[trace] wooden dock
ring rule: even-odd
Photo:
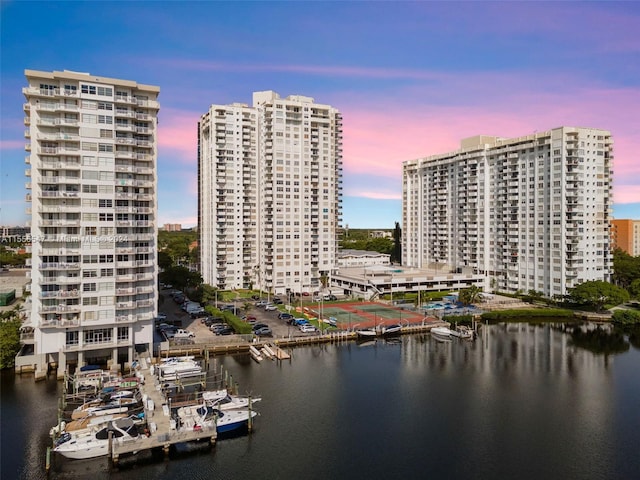
[[[212,355],[223,355],[237,353],[251,354],[251,346],[260,353],[266,344],[275,350],[275,360],[291,359],[290,354],[281,348],[297,346],[326,343],[340,343],[355,340],[358,335],[353,331],[335,330],[317,335],[282,337],[267,341],[259,339],[255,344],[245,340],[234,343],[228,343],[223,345],[207,343],[177,346],[173,346],[161,352],[163,356],[169,357],[191,355],[207,358]],[[427,333],[434,327],[450,326],[447,321],[428,321],[430,322],[418,325],[409,325],[402,327],[401,334]]]
[[[169,405],[161,390],[161,386],[156,376],[151,373],[151,358],[143,356],[138,358],[138,364],[136,372],[139,377],[143,381],[140,385],[140,392],[144,400],[145,413],[149,431],[148,435],[141,435],[136,439],[123,442],[113,440],[111,446],[111,458],[114,463],[118,462],[120,455],[128,454],[150,449],[161,448],[167,454],[171,445],[208,438],[211,443],[215,444],[217,433],[215,428],[206,428],[190,431],[178,431],[172,428]]]

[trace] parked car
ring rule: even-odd
[[[264,300],[260,300],[255,303],[256,308],[257,307],[263,307],[269,303],[268,301]]]
[[[169,339],[170,338],[179,339],[192,338],[196,337],[194,333],[187,330],[181,329],[177,329],[177,330],[169,332],[165,332],[165,336]]]
[[[272,304],[268,304],[265,306],[265,310],[268,311],[273,311],[277,310],[277,309],[276,305]]]
[[[283,300],[277,297],[276,297],[271,301],[276,305],[283,304]]]
[[[268,327],[268,325],[264,323],[257,323],[253,325],[252,329],[254,332],[259,329],[264,327]]]
[[[279,312],[278,318],[282,320],[288,320],[294,317],[293,316],[293,315],[289,313],[285,312],[281,312],[280,314]]]
[[[258,301],[256,300],[260,300],[260,296],[258,295],[252,295],[251,298],[252,299]]]
[[[331,301],[336,301],[337,299],[337,297],[335,295],[331,294],[324,296],[324,300]]]
[[[247,315],[245,321],[248,322],[254,321],[258,319],[253,315]]]
[[[254,333],[258,336],[272,336],[272,332],[270,328],[268,327],[263,327],[254,331]]]
[[[164,331],[170,330],[175,331],[178,329],[176,326],[166,323],[160,323],[156,328],[158,331],[162,333]]]
[[[315,333],[317,330],[315,326],[308,324],[304,324],[299,326],[299,330],[303,333]]]
[[[230,335],[234,333],[235,333],[235,331],[232,327],[227,325],[223,328],[216,331],[215,334],[218,335]]]
[[[308,325],[309,323],[309,321],[307,319],[303,318],[293,318],[291,322],[292,325],[300,326],[303,325]]]

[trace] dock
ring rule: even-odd
[[[274,351],[276,360],[288,360],[292,356],[282,348],[327,343],[341,343],[356,340],[358,335],[354,331],[338,330],[331,330],[317,335],[283,337],[271,339],[257,339],[256,343],[243,339],[233,342],[228,342],[223,345],[212,343],[198,343],[187,345],[175,345],[161,351],[161,355],[169,357],[193,355],[206,358],[212,356],[239,353],[250,354],[258,364],[265,358],[262,351],[266,344]],[[444,326],[448,327],[449,323],[445,321],[429,321],[428,323],[403,326],[400,334],[428,333],[432,328]],[[257,352],[252,352],[253,347]]]
[[[169,406],[162,392],[161,385],[151,369],[151,357],[140,356],[135,374],[142,380],[139,387],[142,396],[149,432],[147,436],[141,435],[134,440],[123,442],[113,441],[111,445],[111,458],[113,462],[117,463],[121,455],[157,448],[162,448],[166,455],[171,445],[208,438],[211,444],[216,444],[217,432],[215,428],[206,428],[190,431],[176,431],[172,426]]]

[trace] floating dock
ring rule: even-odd
[[[120,455],[132,453],[161,447],[166,454],[171,445],[208,438],[212,445],[216,443],[217,433],[215,428],[186,431],[176,431],[172,426],[170,414],[170,409],[157,377],[151,373],[151,357],[139,357],[136,375],[143,380],[139,386],[141,395],[145,400],[144,405],[149,433],[148,436],[141,435],[137,439],[126,442],[112,442],[111,456],[112,462],[117,463]]]

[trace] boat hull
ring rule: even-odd
[[[430,333],[441,337],[450,337],[452,332],[449,328],[443,327],[435,327],[430,330]]]

